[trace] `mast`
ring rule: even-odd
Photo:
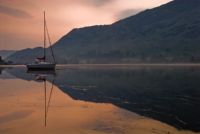
[[[46,23],[45,14],[45,10],[44,12],[44,63],[46,60]]]

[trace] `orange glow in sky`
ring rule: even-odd
[[[41,47],[43,42],[43,11],[45,10],[47,15],[46,19],[52,42],[56,42],[60,38],[74,28],[94,25],[109,24],[121,19],[135,14],[143,10],[151,8],[167,3],[172,0],[41,0],[0,0],[0,50],[4,49],[17,50],[26,48]]]

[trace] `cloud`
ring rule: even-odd
[[[98,6],[103,6],[107,4],[109,4],[115,0],[85,0],[95,6],[100,7]]]
[[[131,16],[132,16],[142,11],[143,10],[145,9],[126,9],[128,10],[124,10],[118,13],[115,17],[117,20],[123,19],[128,17]]]
[[[119,20],[135,14],[144,9],[155,7],[170,1],[171,0],[107,0],[0,0],[0,19],[1,17],[0,26],[0,49],[21,49],[29,47],[35,47],[42,42],[43,32],[42,34],[43,22],[43,10],[46,10],[47,16],[47,21],[52,41],[53,42],[57,41],[60,37],[64,35],[72,29],[76,27],[83,27],[92,25],[96,25],[111,24]],[[23,21],[19,20],[23,18]]]
[[[8,6],[0,5],[0,13],[8,15],[13,17],[22,18],[29,18],[32,16],[30,14],[22,10],[9,7]]]
[[[28,33],[26,35],[19,32],[20,33],[9,33],[1,32],[0,30],[0,50],[6,49],[7,50],[19,50],[25,48],[29,48],[41,46],[43,45],[39,45],[37,44],[42,44],[42,40],[38,40],[38,36],[37,38],[35,35]]]

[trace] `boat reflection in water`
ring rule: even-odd
[[[29,74],[35,75],[38,76],[36,75],[41,76],[46,76],[50,75],[55,76],[56,74],[55,70],[27,70],[28,75]]]
[[[44,111],[45,115],[44,113],[44,125],[46,128],[47,124],[47,117],[50,104],[53,91],[54,87],[55,71],[55,70],[31,70],[33,71],[28,70],[27,73],[35,76],[35,81],[39,82],[43,82],[44,86]],[[47,82],[46,77],[50,76],[48,75],[52,75],[53,77],[52,81],[50,81],[51,85],[50,92],[48,96],[47,89]]]

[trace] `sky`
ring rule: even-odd
[[[150,9],[162,5],[172,0],[0,0],[0,50],[18,50],[26,48],[42,47],[43,41],[43,11],[45,10],[46,14],[46,18],[47,24],[51,39],[53,43],[60,39],[61,37],[65,35],[74,28],[77,28],[94,25],[100,25],[111,24],[119,20],[135,14],[146,9]]]

